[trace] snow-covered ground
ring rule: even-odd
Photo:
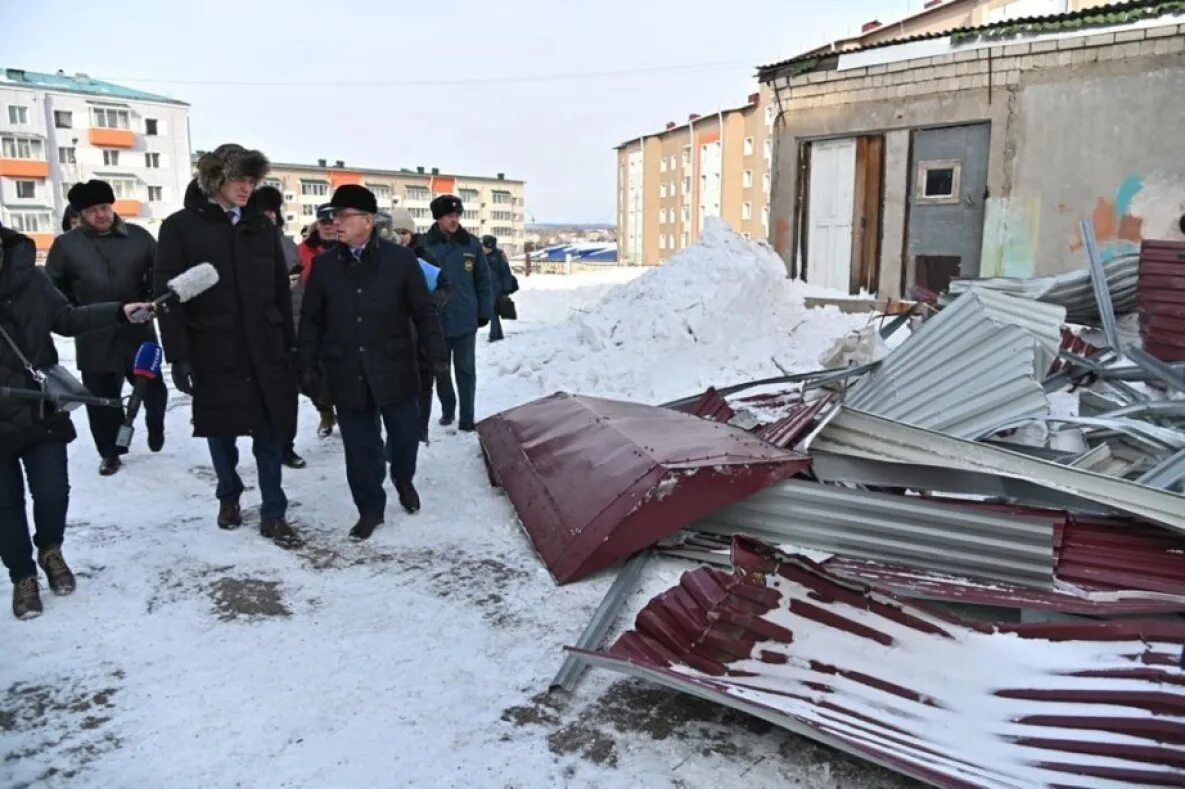
[[[607,674],[589,674],[572,699],[550,699],[546,686],[612,580],[613,572],[558,588],[528,546],[507,499],[488,484],[475,437],[434,428],[433,444],[422,452],[417,482],[425,507],[415,517],[402,514],[391,491],[387,522],[367,544],[346,541],[355,514],[345,481],[340,440],[317,440],[313,409],[304,407],[297,444],[309,468],[284,473],[293,518],[308,544],[288,553],[259,537],[255,476],[248,443],[242,441],[249,523],[234,533],[216,529],[213,475],[203,443],[188,436],[188,399],[173,393],[168,419],[168,444],[159,456],[146,452],[142,427],[119,475],[101,479],[82,412],[74,415],[81,437],[71,448],[72,505],[65,552],[81,578],[73,598],[46,597],[46,614],[28,623],[0,614],[0,786],[429,786],[433,787],[686,786],[750,785],[881,786],[903,783],[894,776],[724,708]],[[720,384],[815,367],[820,351],[866,319],[802,307],[803,285],[787,282],[773,253],[714,227],[703,243],[664,268],[524,278],[517,322],[508,324],[505,343],[479,343],[478,418],[560,389],[657,402]],[[632,611],[688,568],[674,560],[652,563]],[[64,357],[73,358],[71,342],[61,341]]]

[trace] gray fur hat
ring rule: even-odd
[[[257,150],[249,150],[238,144],[227,143],[219,146],[213,151],[203,154],[198,160],[196,177],[199,188],[207,196],[214,196],[226,180],[247,177],[251,178],[257,183],[265,177],[270,169],[270,162],[264,154]]]

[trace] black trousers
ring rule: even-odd
[[[415,475],[420,434],[418,397],[413,397],[381,407],[369,398],[365,408],[357,409],[336,408],[337,420],[345,451],[347,480],[360,516],[380,520],[384,518],[386,497],[383,487],[387,462],[393,480],[399,482],[412,482]],[[386,427],[386,442],[382,436],[382,427]]]
[[[115,442],[118,431],[125,418],[125,410],[107,407],[87,406],[89,426],[97,451],[101,457],[106,458],[124,454],[126,450],[116,449]],[[142,407],[149,432],[163,431],[168,392],[161,376],[148,380]],[[134,386],[136,380],[130,369],[125,374],[111,373],[82,372],[82,383],[95,396],[109,398],[121,398],[125,380]]]
[[[0,454],[0,555],[13,583],[37,573],[33,557],[33,546],[44,549],[61,545],[65,532],[69,493],[66,443],[54,441],[33,444],[18,454]],[[29,526],[26,509],[26,478],[33,503],[34,538],[30,541]]]

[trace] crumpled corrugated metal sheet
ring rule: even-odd
[[[1138,290],[1141,332],[1144,349],[1160,360],[1167,362],[1185,361],[1185,242],[1144,241],[1141,248]]]
[[[674,409],[684,413],[717,422],[726,423],[734,417],[735,411],[721,394],[713,387],[709,387],[698,400],[688,406]]]
[[[1055,572],[1058,578],[1089,590],[1139,590],[1185,596],[1185,542],[1178,536],[1159,529],[1140,524],[1072,518],[1056,527],[1054,536]]]
[[[845,398],[845,403],[859,410],[963,438],[978,438],[998,423],[1049,414],[1049,404],[1041,382],[1057,357],[1062,340],[1061,329],[1065,317],[1063,308],[983,290],[971,290],[926,322],[918,332],[884,359],[879,368],[854,385]]]
[[[987,444],[967,441],[858,411],[845,406],[835,410],[804,443],[812,454],[827,453],[888,463],[943,470],[960,470],[988,476],[1019,480],[1138,516],[1185,533],[1185,496],[1011,452]]]
[[[1024,279],[1008,278],[974,279],[956,279],[951,282],[949,293],[942,301],[946,303],[971,289],[985,289],[1062,306],[1066,311],[1066,320],[1072,323],[1098,326],[1100,319],[1088,269],[1082,269],[1054,276]],[[1137,284],[1139,269],[1139,255],[1130,254],[1115,257],[1103,265],[1115,312],[1119,315],[1135,311],[1137,307]]]
[[[718,509],[809,467],[809,458],[770,445],[740,429],[659,407],[563,393],[558,393],[485,419],[476,426],[493,479],[504,487],[532,543],[558,583],[581,579],[618,561]]]
[[[794,447],[798,442],[813,426],[817,417],[831,402],[834,396],[829,391],[810,403],[800,402],[795,405],[789,406],[787,415],[776,421],[760,427],[754,431],[755,435],[767,442],[779,447],[788,449]]]
[[[1052,515],[1025,516],[954,503],[932,501],[916,496],[901,496],[822,484],[805,480],[786,480],[756,493],[704,518],[693,526],[696,530],[728,535],[745,534],[779,545],[790,544],[800,548],[833,552],[854,558],[889,562],[934,572],[1046,588],[1052,585],[1054,525],[1058,518]]]
[[[1063,785],[1185,784],[1185,672],[1180,668],[1185,622],[1167,620],[1083,621],[1013,625],[970,622],[874,588],[838,578],[805,557],[785,555],[757,542],[738,539],[733,548],[734,575],[703,567],[685,574],[677,587],[656,597],[637,616],[635,626],[604,653],[587,653],[590,663],[643,678],[739,709],[803,735],[935,785],[999,787]]]

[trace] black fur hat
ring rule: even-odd
[[[198,160],[196,177],[198,185],[202,192],[209,197],[215,195],[226,180],[247,177],[259,182],[266,176],[270,169],[270,163],[264,154],[257,150],[249,150],[238,144],[227,143],[219,146],[213,151],[202,155]]]
[[[107,182],[99,180],[91,180],[86,182],[80,182],[71,187],[67,194],[67,199],[71,207],[80,212],[85,209],[98,205],[115,203],[115,196],[111,187]]]
[[[497,240],[496,236],[487,234],[481,237],[481,242],[482,246],[488,249],[493,250],[497,249]]]
[[[378,214],[378,209],[376,197],[370,190],[363,186],[355,184],[346,184],[338,187],[333,194],[330,205],[336,211],[344,209],[351,209],[371,214]]]
[[[262,186],[255,190],[253,197],[257,206],[262,211],[271,211],[281,215],[284,207],[284,201],[282,193],[274,187],[270,186]]]
[[[430,208],[433,218],[438,220],[444,216],[451,214],[463,214],[464,210],[462,201],[456,196],[449,194],[437,196],[430,204]]]

